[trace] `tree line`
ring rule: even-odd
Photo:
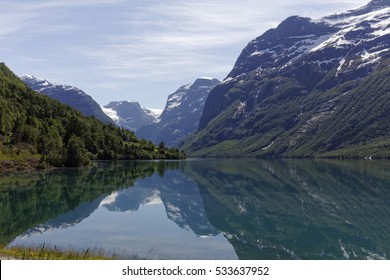
[[[0,66],[0,144],[17,149],[28,149],[31,154],[39,154],[41,158],[40,163],[44,165],[76,167],[90,164],[91,160],[121,160],[144,159],[185,159],[185,153],[177,149],[170,149],[165,147],[164,142],[157,146],[150,142],[143,139],[138,139],[133,132],[110,124],[105,124],[93,117],[86,117],[79,112],[66,105],[60,103],[30,89],[3,63]]]

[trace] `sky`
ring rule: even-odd
[[[352,9],[368,3],[370,0],[293,0],[195,0],[33,0],[0,0],[1,13],[0,22],[0,59],[18,75],[30,74],[38,78],[44,78],[50,82],[78,87],[90,95],[102,106],[112,101],[137,101],[145,108],[164,108],[168,95],[176,91],[181,85],[194,82],[198,77],[211,77],[223,80],[233,67],[236,60],[244,47],[252,40],[271,28],[275,28],[282,21],[289,16],[298,15],[316,19],[327,15]]]

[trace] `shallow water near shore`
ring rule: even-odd
[[[2,246],[38,246],[42,244],[59,248],[81,250],[88,248],[99,249],[125,256],[134,254],[142,258],[155,259],[388,259],[390,254],[390,161],[286,160],[219,159],[199,160],[190,159],[186,161],[122,162],[107,163],[102,162],[91,168],[54,170],[50,172],[26,174],[0,179],[0,196],[1,224],[0,241]]]

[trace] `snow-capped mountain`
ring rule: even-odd
[[[186,137],[197,129],[201,115],[203,111],[204,105],[208,95],[213,88],[220,83],[217,79],[204,77],[202,78],[198,78],[195,82],[181,86],[176,92],[168,96],[167,102],[165,108],[157,122],[149,124],[140,128],[136,132],[137,136],[150,140],[157,144],[162,141],[169,146],[178,146]]]
[[[371,3],[358,9],[314,20],[297,16],[289,17],[276,28],[268,31],[248,44],[238,59],[235,66],[224,82],[228,82],[232,79],[237,79],[255,70],[257,75],[263,75],[276,70],[285,70],[301,60],[317,63],[323,69],[328,69],[335,64],[339,65],[338,73],[368,66],[374,67],[379,62],[378,55],[389,50],[390,21],[389,17],[390,11],[389,0],[371,1]]]
[[[112,120],[105,115],[101,109],[98,103],[92,99],[92,97],[88,95],[82,90],[72,86],[55,84],[48,81],[44,79],[39,79],[29,74],[24,76],[20,77],[23,82],[32,89],[43,94],[47,95],[52,98],[60,102],[68,105],[81,112],[87,116],[94,116],[98,119],[106,123],[112,123]]]
[[[198,155],[247,156],[281,155],[290,156],[336,155],[327,153],[338,150],[337,155],[351,156],[357,151],[346,151],[346,147],[360,147],[361,156],[373,155],[378,156],[386,156],[379,152],[381,146],[386,145],[381,139],[388,139],[390,132],[388,121],[390,109],[389,87],[390,41],[390,0],[375,0],[366,5],[351,11],[314,20],[297,16],[289,17],[276,28],[269,30],[259,37],[253,40],[245,47],[232,70],[221,84],[214,88],[207,99],[197,135],[187,142],[186,149]],[[374,149],[370,146],[373,140],[376,144]]]
[[[124,101],[119,102],[112,102],[102,107],[103,112],[108,116],[119,126],[135,131],[140,127],[146,124],[156,122],[162,110],[154,109],[148,109],[142,108],[138,102]]]

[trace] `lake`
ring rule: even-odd
[[[186,161],[97,162],[95,167],[78,169],[65,169],[16,175],[0,178],[0,245],[17,246],[54,246],[66,249],[100,249],[126,256],[134,254],[142,258],[155,259],[390,259],[390,161],[286,160],[222,159],[190,159]]]

